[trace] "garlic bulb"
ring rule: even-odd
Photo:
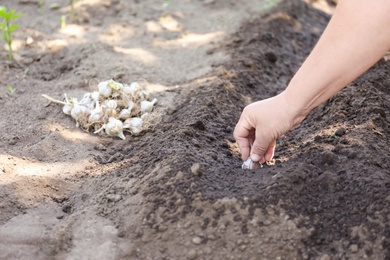
[[[138,95],[139,99],[144,100],[148,99],[149,97],[149,93],[147,91],[143,90],[139,91]]]
[[[133,107],[134,109],[135,103],[133,101],[129,101],[128,104],[128,110],[132,111]]]
[[[66,94],[64,94],[65,99],[66,103],[63,108],[63,113],[68,114],[66,115],[71,115],[71,111],[73,107],[73,105],[68,99]]]
[[[127,86],[123,86],[125,87],[121,90],[127,95],[131,95],[130,96],[132,95],[132,91],[131,87]]]
[[[80,105],[84,105],[86,107],[90,109],[93,109],[95,105],[95,101],[96,100],[92,99],[91,94],[93,93],[86,93],[83,97],[79,102]]]
[[[133,96],[135,95],[137,91],[139,91],[141,87],[140,86],[137,82],[134,82],[129,85],[131,86],[126,86],[123,88],[123,92],[127,94],[128,95]]]
[[[123,133],[123,122],[113,117],[109,117],[109,122],[104,126],[106,134],[110,136],[116,136],[124,140],[125,140],[125,137]]]
[[[122,109],[118,116],[120,119],[128,119],[131,115],[131,111],[128,109]]]
[[[157,101],[157,99],[155,98],[151,101],[144,100],[140,102],[141,110],[142,113],[148,112],[152,112],[150,111],[152,110],[154,105]]]
[[[147,112],[141,115],[141,119],[145,120],[146,119],[148,118],[150,114]]]
[[[117,113],[116,109],[118,105],[117,104],[116,100],[105,100],[103,105],[104,113],[108,119],[108,117],[117,117]]]
[[[88,119],[89,124],[90,123],[94,123],[99,122],[102,120],[103,116],[103,111],[101,106],[100,105],[98,100],[97,99],[95,109],[91,110],[90,115]]]
[[[77,98],[74,98],[73,101],[74,104],[72,109],[71,111],[71,115],[76,121],[76,126],[79,127],[79,123],[82,122],[86,121],[87,118],[89,114],[89,109],[86,107],[78,103]]]
[[[66,115],[71,115],[71,110],[73,109],[73,105],[69,104],[65,104],[67,105],[64,105],[63,109],[63,113],[68,114]]]
[[[131,87],[134,91],[134,93],[142,88],[141,87],[137,82],[136,82],[134,82],[130,84],[130,89]]]
[[[99,100],[100,94],[100,92],[96,91],[95,91],[91,93],[91,97],[95,102]]]
[[[124,122],[123,128],[127,128],[133,135],[137,135],[137,134],[141,133],[142,129],[143,119],[138,117],[135,117],[127,119]]]
[[[253,170],[258,169],[263,167],[263,166],[260,162],[256,162],[252,161],[252,159],[250,158],[246,160],[242,165],[242,169],[249,169]]]
[[[130,87],[138,90],[139,89],[141,88],[139,84],[136,82],[134,82],[130,84]]]
[[[104,97],[109,97],[112,93],[113,89],[108,85],[109,83],[109,81],[103,81],[98,84],[99,93]]]
[[[114,100],[110,99],[112,100],[106,100],[104,103],[105,106],[110,109],[116,109],[117,107],[117,102],[118,101]]]
[[[93,94],[88,92],[86,93],[85,93],[83,97],[79,102],[79,104],[84,104],[90,102],[91,98],[91,94]]]
[[[108,81],[108,86],[113,89],[117,91],[122,90],[124,86],[123,85],[123,84],[116,82],[115,81],[111,79],[111,80]]]

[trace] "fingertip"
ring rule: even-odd
[[[252,154],[250,157],[252,161],[257,162],[259,162],[261,160],[261,156],[260,156],[257,154]]]
[[[274,149],[268,149],[264,156],[264,160],[267,161],[273,160],[272,159],[274,155]]]
[[[264,160],[267,161],[271,161],[273,159],[276,145],[276,140],[274,140],[270,145],[267,150],[265,154],[264,155]]]
[[[262,165],[263,164],[266,162],[265,156],[262,156],[261,160],[259,161]]]

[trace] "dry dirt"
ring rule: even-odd
[[[252,101],[269,97],[281,92],[312,48],[329,20],[330,15],[302,1],[226,0],[181,1],[97,0],[82,0],[76,3],[76,16],[72,22],[68,16],[66,28],[59,29],[59,17],[70,12],[68,1],[46,1],[41,8],[35,0],[2,0],[1,4],[24,14],[17,22],[22,26],[14,35],[15,60],[9,62],[2,44],[0,55],[0,226],[0,259],[335,259],[390,259],[390,110],[390,76],[390,57],[386,56],[370,70],[312,113],[302,124],[278,140],[275,163],[256,171],[240,170],[241,160],[231,133],[243,107]],[[62,113],[61,106],[49,102],[40,96],[45,93],[61,100],[63,93],[79,98],[99,81],[111,78],[127,84],[142,79],[149,83],[148,90],[159,99],[158,106],[163,112],[162,120],[153,131],[134,137],[127,135],[125,140],[97,136],[78,129],[71,118]],[[318,0],[315,4],[331,12],[334,7]],[[50,4],[59,3],[59,9],[51,9]],[[17,90],[9,94],[8,85]]]

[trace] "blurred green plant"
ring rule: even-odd
[[[64,15],[60,16],[60,27],[61,29],[65,28],[67,23],[66,22],[67,15]]]
[[[73,22],[77,14],[76,15],[75,3],[79,0],[69,0],[69,4],[71,9],[71,12],[70,14],[71,15],[67,14],[60,16],[60,28],[62,29],[66,27],[67,23],[67,18],[70,16],[70,20]]]
[[[76,4],[77,0],[69,0],[69,2],[71,9],[71,20],[74,21],[74,18],[76,17],[75,2]]]
[[[41,12],[43,7],[45,4],[45,0],[38,0],[38,11],[40,11]]]
[[[4,6],[0,6],[0,16],[2,20],[0,24],[0,29],[2,32],[2,37],[7,44],[9,48],[9,60],[13,60],[12,41],[12,32],[19,28],[19,26],[15,24],[11,23],[16,19],[23,15],[21,14],[17,14],[15,9],[8,12],[6,7]]]
[[[273,7],[277,5],[282,1],[280,0],[270,0],[268,1],[267,1],[263,4],[260,6],[260,11],[265,11],[272,8]]]
[[[8,86],[9,93],[12,95],[12,94],[17,90],[12,87],[12,86]]]
[[[50,5],[50,9],[55,10],[60,8],[60,5],[57,3],[53,3]]]
[[[168,7],[172,4],[172,1],[170,0],[164,0],[163,7],[167,8]]]

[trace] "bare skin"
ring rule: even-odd
[[[303,121],[310,111],[334,95],[348,84],[367,70],[381,58],[390,48],[390,1],[384,0],[367,1],[363,0],[340,0],[333,16],[316,46],[282,93],[272,98],[255,102],[245,107],[235,128],[234,135],[240,149],[243,161],[250,157],[253,161],[263,163],[273,158],[276,144],[276,139]]]

